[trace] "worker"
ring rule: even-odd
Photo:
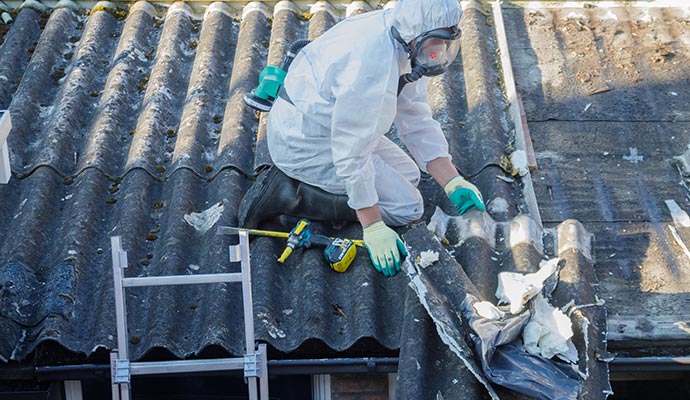
[[[427,77],[443,73],[455,58],[461,45],[459,24],[462,12],[457,0],[398,0],[394,8],[369,12],[343,20],[301,50],[294,60],[284,81],[284,92],[275,103],[268,117],[267,135],[268,147],[274,166],[261,173],[243,198],[239,212],[240,225],[253,229],[263,220],[280,215],[290,215],[325,221],[359,221],[363,228],[363,239],[374,267],[386,276],[393,276],[400,270],[401,258],[408,254],[399,236],[390,226],[403,226],[421,218],[423,211],[423,199],[417,187],[421,170],[429,173],[443,188],[459,215],[473,208],[484,211],[485,207],[481,194],[475,186],[461,177],[451,161],[446,140],[438,122],[434,120],[427,99]],[[394,122],[398,135],[416,161],[385,136]]]

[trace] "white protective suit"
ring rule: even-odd
[[[449,157],[447,142],[439,125],[433,118],[427,99],[427,77],[408,84],[397,97],[399,76],[410,71],[410,61],[402,46],[391,36],[390,29],[393,23],[406,43],[429,30],[457,25],[462,13],[457,0],[399,0],[393,9],[364,13],[340,22],[300,51],[290,68],[283,86],[295,106],[280,98],[275,103],[269,115],[267,134],[269,150],[274,164],[292,178],[321,188],[331,193],[348,195],[348,205],[355,210],[378,204],[385,223],[389,225],[403,225],[420,218],[423,212],[423,200],[416,186],[420,177],[419,168],[426,171],[426,164],[439,157]],[[418,166],[396,145],[384,136],[394,122],[399,136],[417,162]]]

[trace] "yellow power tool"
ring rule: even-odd
[[[311,223],[305,219],[301,219],[290,232],[286,232],[239,228],[231,227],[218,227],[218,234],[231,234],[236,233],[241,230],[246,230],[249,234],[287,239],[287,245],[280,256],[277,261],[282,264],[291,255],[295,248],[304,247],[311,247],[311,245],[316,245],[325,246],[324,256],[330,267],[337,272],[345,272],[350,266],[356,255],[356,246],[364,247],[363,241],[344,238],[337,238],[316,234],[311,231]]]

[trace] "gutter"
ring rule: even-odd
[[[625,357],[615,358],[610,362],[611,372],[660,372],[683,371],[690,371],[690,356],[682,357],[647,357],[632,358]]]
[[[398,357],[389,358],[353,358],[319,359],[275,360],[268,360],[269,376],[284,375],[302,375],[348,373],[390,373],[397,372],[398,366]],[[74,380],[99,379],[110,379],[110,364],[83,364],[81,365],[49,366],[34,367],[33,376],[39,381]],[[235,371],[216,371],[194,375],[242,375],[242,370]],[[0,380],[3,374],[0,370]]]
[[[302,375],[348,373],[392,373],[397,372],[399,359],[394,356],[389,358],[353,358],[319,359],[268,360],[269,375]],[[612,372],[659,372],[690,371],[690,356],[683,357],[617,357],[609,363]],[[33,368],[33,377],[41,381],[103,379],[110,380],[110,364],[83,364],[81,365],[55,366],[45,366]],[[204,375],[236,374],[241,376],[241,371],[217,371],[199,374]]]

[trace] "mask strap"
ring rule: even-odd
[[[403,75],[399,77],[398,92],[398,96],[399,96],[404,87],[409,83],[414,82],[418,80],[423,76],[426,71],[426,68],[422,66],[413,67],[411,72]]]
[[[399,42],[403,47],[406,52],[407,52],[409,56],[411,52],[411,50],[410,46],[406,43],[395,26],[391,26],[391,34],[395,40]]]

